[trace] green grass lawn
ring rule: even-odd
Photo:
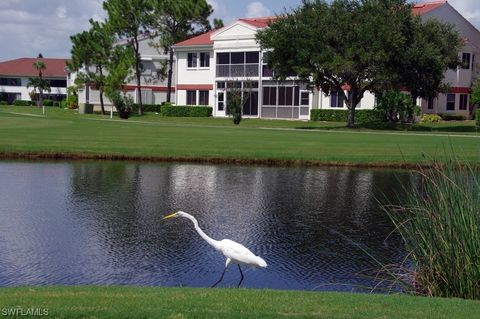
[[[199,118],[168,118],[153,114],[120,121],[116,116],[112,121],[107,116],[95,115],[80,115],[74,111],[55,108],[47,108],[47,118],[42,117],[40,109],[33,107],[23,107],[1,106],[0,111],[0,153],[74,153],[78,154],[165,158],[221,158],[247,160],[262,160],[311,161],[318,163],[364,164],[387,165],[403,163],[418,163],[429,157],[440,157],[452,151],[468,160],[477,161],[480,157],[480,134],[476,132],[472,121],[430,125],[430,129],[439,132],[413,132],[404,130],[419,130],[427,126],[395,127],[398,131],[365,129],[347,130],[344,123],[336,123],[248,119],[243,121],[240,126],[234,126],[229,119]]]
[[[327,319],[346,318],[370,319],[374,318],[443,319],[462,319],[477,318],[480,313],[480,302],[456,299],[425,298],[399,295],[394,296],[340,293],[319,293],[315,292],[236,289],[153,288],[127,287],[23,287],[21,288],[0,288],[0,310],[19,307],[24,309],[31,308],[47,309],[49,318],[131,318],[303,318],[323,318]]]

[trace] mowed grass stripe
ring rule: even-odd
[[[367,318],[451,319],[460,318],[464,319],[477,318],[480,311],[480,302],[456,299],[427,298],[397,295],[396,296],[338,293],[324,293],[297,291],[283,291],[240,289],[148,288],[144,287],[23,287],[0,289],[0,303],[3,308],[46,308],[51,318],[200,318],[356,318],[360,319]]]
[[[447,136],[394,134],[346,134],[341,131],[328,131],[314,132],[302,130],[269,130],[258,128],[243,127],[239,129],[235,127],[227,127],[175,125],[132,125],[128,122],[108,121],[86,121],[85,118],[100,118],[96,115],[83,116],[62,110],[49,110],[47,118],[26,117],[0,112],[0,152],[54,152],[100,154],[121,154],[131,156],[166,157],[188,157],[290,160],[353,163],[361,164],[376,163],[386,165],[390,163],[418,163],[430,157],[441,156],[453,151],[458,155],[472,161],[477,161],[480,157],[480,141],[476,138],[459,136],[451,137]]]

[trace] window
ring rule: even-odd
[[[309,106],[309,92],[301,92],[301,96],[300,105],[303,106]]]
[[[230,54],[228,53],[217,53],[217,64],[220,65],[226,65],[230,64]]]
[[[282,106],[286,105],[286,96],[285,98],[286,92],[286,88],[284,87],[279,87],[278,90],[279,91],[278,98],[278,105],[282,105]]]
[[[21,86],[21,79],[19,78],[0,78],[0,85],[7,86]]]
[[[330,107],[333,108],[342,108],[344,103],[344,99],[343,94],[339,94],[338,92],[331,92],[331,100]]]
[[[201,54],[200,52],[200,67],[205,68],[209,68],[210,66],[210,53],[206,52],[202,52]]]
[[[203,106],[209,105],[209,91],[199,91],[199,105],[205,105]]]
[[[245,62],[245,53],[243,52],[232,52],[231,55],[231,64],[244,64]]]
[[[197,66],[197,53],[188,53],[188,68],[196,68]]]
[[[462,69],[470,69],[471,55],[470,53],[462,53]]]
[[[222,111],[224,110],[225,94],[224,92],[219,92],[218,95],[218,111]]]
[[[197,105],[196,98],[196,91],[187,91],[187,105]]]
[[[289,106],[293,105],[293,87],[286,87],[286,96],[285,105]]]
[[[225,82],[217,82],[217,88],[220,89],[224,89],[226,87]]]
[[[49,83],[51,87],[59,87],[66,88],[67,86],[67,81],[65,80],[49,80]]]
[[[461,94],[460,97],[460,102],[459,109],[462,110],[467,110],[468,104],[468,95],[466,94]]]
[[[246,52],[246,63],[249,64],[258,64],[259,62],[259,52]]]
[[[277,104],[277,88],[275,87],[264,87],[263,90],[263,105],[274,106]]]
[[[446,108],[448,111],[452,111],[455,110],[455,103],[456,95],[454,94],[447,94],[447,101]]]
[[[429,97],[427,103],[427,108],[430,110],[432,110],[434,105],[434,99],[433,97]]]

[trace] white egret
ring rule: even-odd
[[[196,230],[201,237],[216,250],[221,252],[226,258],[225,266],[222,274],[219,280],[212,285],[212,288],[222,281],[227,268],[232,263],[237,264],[241,277],[237,287],[239,288],[244,278],[244,276],[240,265],[246,265],[256,267],[267,268],[267,263],[261,257],[257,256],[244,246],[238,243],[228,239],[224,239],[219,241],[213,239],[204,233],[198,225],[198,221],[193,216],[182,211],[177,212],[164,217],[163,220],[178,217],[183,217],[192,221]]]

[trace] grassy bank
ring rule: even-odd
[[[480,159],[480,135],[475,132],[445,133],[391,131],[362,129],[346,130],[343,123],[327,123],[292,121],[246,120],[238,127],[232,125],[230,119],[202,119],[164,118],[154,114],[130,119],[126,121],[113,120],[97,115],[78,115],[74,111],[49,108],[47,118],[40,117],[41,111],[33,107],[10,107],[0,107],[0,152],[3,156],[29,154],[56,157],[81,157],[127,159],[143,158],[149,160],[182,159],[202,161],[208,159],[218,163],[224,160],[243,162],[266,163],[272,162],[290,164],[296,163],[358,165],[387,166],[422,162],[427,157],[453,152],[472,161]],[[450,124],[457,130],[459,124]],[[438,129],[446,130],[443,123]],[[470,122],[460,124],[467,127]]]
[[[149,288],[127,287],[27,287],[23,288],[5,288],[0,290],[0,304],[2,308],[38,308],[47,309],[50,318],[217,318],[366,318],[401,318],[418,319],[435,318],[461,319],[477,318],[480,311],[480,302],[452,299],[443,299],[403,296],[303,292],[297,291],[281,291],[234,289]]]

